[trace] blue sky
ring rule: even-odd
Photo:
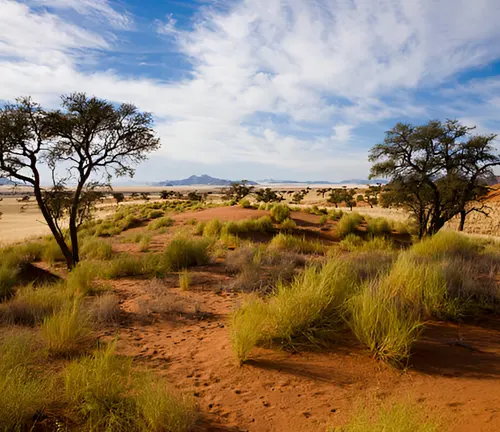
[[[135,181],[148,182],[206,173],[217,177],[258,179],[269,178],[340,180],[350,178],[365,178],[369,172],[368,151],[398,121],[421,123],[431,119],[455,118],[477,127],[478,133],[500,132],[500,2],[494,0],[165,0],[0,0],[0,101],[28,94],[45,106],[56,107],[61,94],[82,91],[117,102],[131,102],[154,114],[162,148],[137,169]]]

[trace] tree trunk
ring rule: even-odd
[[[51,232],[60,248],[65,258],[68,270],[74,267],[75,263],[71,252],[63,237],[59,232],[50,214],[45,206],[42,195],[41,189],[39,184],[34,184],[34,192],[36,200],[41,212],[49,227]]]
[[[458,229],[458,231],[463,231],[464,229],[465,222],[466,218],[466,211],[464,210],[460,210],[460,221]]]

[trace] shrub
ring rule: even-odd
[[[268,216],[264,216],[257,219],[247,219],[236,221],[232,221],[225,223],[222,227],[221,232],[221,236],[225,235],[226,233],[234,235],[251,232],[263,232],[263,233],[271,231],[273,227],[272,219]]]
[[[63,284],[46,285],[35,287],[31,284],[17,290],[14,298],[5,305],[7,310],[6,315],[6,319],[12,323],[19,324],[32,325],[40,323],[47,317],[60,310],[63,304],[69,301],[71,297],[69,292]]]
[[[292,251],[298,253],[311,254],[318,253],[322,253],[325,251],[325,247],[318,241],[309,241],[304,238],[306,237],[298,237],[288,234],[280,233],[271,240],[269,247],[271,249],[285,250]]]
[[[271,210],[270,214],[274,221],[278,223],[282,223],[283,222],[290,217],[290,211],[289,207],[283,204],[275,204]]]
[[[340,219],[337,224],[336,229],[337,235],[342,238],[350,234],[355,233],[362,220],[357,213],[352,214],[344,214]]]
[[[327,216],[323,214],[320,219],[320,225],[325,225],[327,222]]]
[[[203,229],[203,236],[208,237],[218,238],[221,232],[222,227],[223,225],[220,220],[216,219],[214,219],[206,223],[206,224]]]
[[[161,228],[173,226],[174,220],[167,216],[165,216],[151,222],[148,226],[149,231],[150,230],[156,230]]]
[[[42,378],[29,369],[33,362],[38,358],[36,339],[30,332],[18,332],[14,335],[4,338],[0,347],[0,428],[5,431],[15,431],[28,430],[32,425],[33,419],[42,414],[50,401],[50,385],[48,380]]]
[[[448,231],[442,231],[431,237],[427,238],[412,246],[411,250],[414,255],[436,259],[454,256],[470,257],[475,255],[481,250],[481,245],[477,242],[469,238],[462,234]]]
[[[194,232],[197,235],[202,235],[204,231],[206,224],[206,222],[205,221],[201,221],[196,224]]]
[[[333,260],[319,268],[309,267],[289,285],[282,283],[278,283],[276,290],[267,302],[257,299],[251,300],[234,313],[232,319],[232,340],[233,348],[240,362],[245,360],[253,346],[276,340],[283,345],[293,345],[302,339],[315,343],[329,335],[341,325],[341,306],[355,288],[356,280],[347,262]]]
[[[330,219],[336,221],[341,219],[344,214],[342,210],[337,210],[333,209],[328,212]]]
[[[72,303],[66,304],[60,311],[56,312],[51,316],[44,319],[41,329],[42,334],[48,350],[51,355],[60,356],[66,356],[71,355],[81,350],[83,343],[87,341],[90,332],[87,321],[80,308],[80,301],[75,299]]]
[[[359,236],[353,233],[348,233],[344,238],[339,244],[339,247],[344,250],[351,251],[355,251],[360,249],[363,245],[365,243],[363,239]]]
[[[65,260],[64,256],[59,246],[55,240],[51,240],[46,242],[42,251],[41,258],[44,261],[52,264],[56,262],[63,261]]]
[[[282,222],[280,226],[281,230],[285,231],[286,232],[293,231],[296,227],[297,226],[294,220],[289,218],[287,218]]]
[[[66,286],[70,292],[78,296],[84,296],[92,294],[102,289],[96,285],[96,278],[98,274],[94,264],[90,262],[80,262],[68,275],[66,281]]]
[[[162,261],[164,268],[172,271],[176,271],[193,266],[209,264],[210,260],[209,251],[210,242],[204,239],[177,238],[172,240],[166,248],[162,256]]]
[[[131,371],[131,361],[114,355],[114,344],[110,344],[106,349],[97,352],[91,357],[85,357],[78,361],[70,364],[65,371],[65,395],[77,422],[86,425],[85,430],[133,430],[135,420],[133,399],[129,398]]]
[[[191,429],[194,425],[198,416],[195,403],[192,397],[183,394],[176,390],[163,379],[159,379],[152,375],[146,375],[137,386],[140,390],[135,398],[138,413],[142,417],[144,424],[143,430],[158,432],[168,431],[171,432],[185,432]]]
[[[150,244],[152,239],[151,236],[143,236],[140,241],[139,243],[140,251],[143,252],[147,252],[149,249]]]
[[[247,199],[245,198],[239,201],[239,206],[247,209],[252,207],[250,201]]]
[[[106,265],[100,268],[100,274],[103,278],[110,279],[125,277],[136,276],[148,274],[161,274],[162,270],[159,266],[161,260],[159,255],[151,254],[146,254],[140,257],[121,254],[120,256],[106,263]]]
[[[93,260],[108,260],[112,258],[113,253],[111,245],[107,242],[96,238],[91,238],[84,241],[80,251],[82,258]]]
[[[377,281],[365,284],[361,292],[348,300],[348,322],[355,336],[372,351],[375,357],[396,366],[400,366],[408,362],[411,347],[418,337],[422,326],[418,312],[412,308],[406,307],[403,301],[396,297],[391,297],[378,288]]]
[[[371,411],[362,406],[355,409],[348,424],[340,428],[339,432],[434,432],[438,432],[439,428],[438,424],[427,415],[421,406],[415,404],[401,403],[390,404],[386,403],[375,411]]]
[[[148,219],[156,219],[161,217],[164,216],[164,210],[154,209],[147,214]]]
[[[13,293],[13,288],[16,284],[19,273],[18,268],[14,267],[8,267],[5,265],[0,264],[0,301],[6,298],[9,298]]]
[[[387,235],[392,233],[392,229],[390,223],[384,218],[373,218],[368,220],[367,227],[367,232],[373,235]]]
[[[92,303],[89,309],[91,318],[96,321],[101,323],[105,323],[114,322],[118,320],[120,315],[120,310],[119,298],[114,294],[106,293],[102,295],[95,298]]]
[[[371,238],[366,241],[359,236],[355,234],[349,234],[338,244],[341,249],[353,252],[356,251],[362,252],[381,251],[390,251],[394,250],[394,243],[389,239],[382,237],[377,237]]]
[[[184,268],[179,274],[179,285],[181,289],[181,290],[185,291],[189,290],[189,288],[191,280],[191,276],[188,270]]]

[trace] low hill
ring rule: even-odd
[[[179,180],[168,180],[160,182],[153,184],[156,186],[186,186],[199,185],[222,186],[228,186],[235,181],[230,180],[215,178],[208,175],[203,175],[199,176],[193,175],[185,179]],[[252,185],[257,185],[257,183],[252,181],[247,181],[247,184]]]

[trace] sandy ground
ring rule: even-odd
[[[342,425],[347,421],[354,407],[360,403],[376,407],[385,402],[412,401],[441,421],[440,431],[465,432],[475,431],[492,432],[500,430],[500,321],[496,319],[467,324],[428,322],[422,340],[416,345],[409,370],[401,372],[376,361],[347,333],[342,342],[325,350],[290,352],[266,349],[255,349],[247,365],[238,366],[231,348],[228,326],[231,312],[247,295],[226,290],[232,280],[221,262],[212,265],[191,269],[192,281],[189,291],[180,291],[176,274],[156,282],[140,279],[124,279],[112,282],[114,291],[121,299],[122,315],[121,322],[102,331],[101,336],[105,341],[120,334],[118,348],[120,353],[133,357],[137,367],[153,367],[172,382],[195,395],[203,418],[196,431],[314,432],[325,431],[327,427]],[[231,220],[266,214],[260,211],[223,207],[197,212],[180,214],[175,217],[177,226],[194,217],[198,220],[209,220],[216,217],[222,220]],[[150,283],[160,283],[169,296],[170,314],[146,314]],[[299,227],[319,233],[319,217],[302,213],[293,213]],[[169,232],[153,239],[152,250],[162,250],[173,234]],[[116,251],[138,253],[138,245],[115,243]]]

